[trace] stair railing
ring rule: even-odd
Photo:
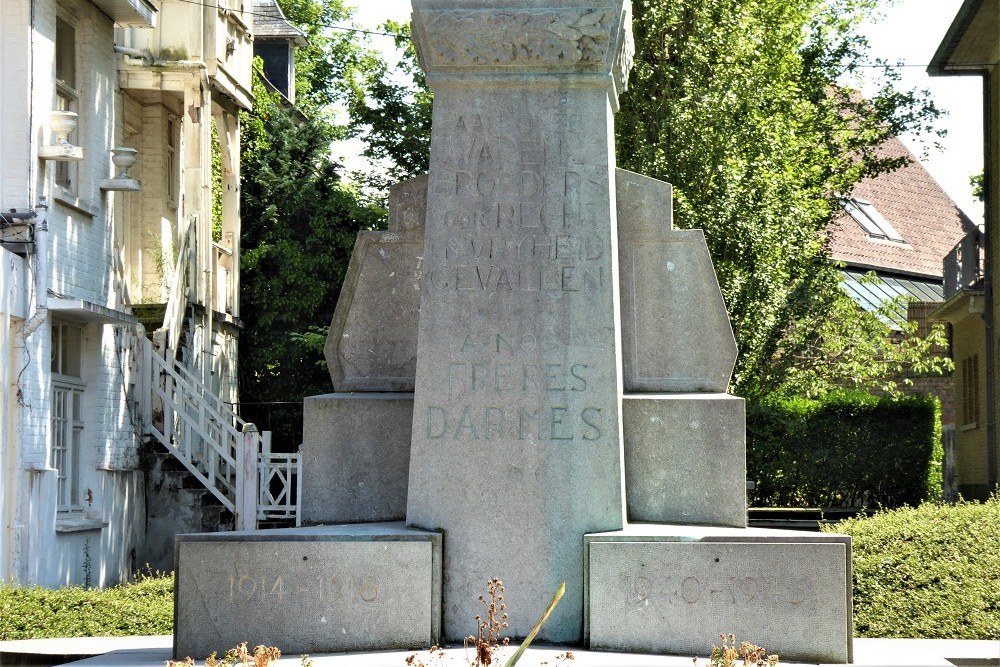
[[[270,432],[263,432],[261,440],[261,451],[258,458],[259,474],[259,497],[257,501],[257,520],[294,520],[296,526],[301,526],[301,484],[302,458],[300,453],[275,453],[271,451]]]
[[[219,401],[214,403],[204,397],[211,394],[199,383],[189,381],[190,375],[169,355],[157,354],[149,340],[145,340],[143,354],[150,362],[152,400],[162,413],[149,420],[149,432],[236,517],[236,528],[240,530],[255,529],[257,517],[256,504],[259,471],[257,461],[261,442],[255,426],[246,423]],[[253,505],[247,505],[247,498],[253,498]]]

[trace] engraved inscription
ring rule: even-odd
[[[271,575],[242,575],[229,577],[229,600],[233,603],[281,603],[299,600],[305,595],[315,595],[321,600],[332,603],[375,603],[378,599],[379,593],[376,579],[369,575],[337,575],[319,574],[312,575]]]
[[[647,574],[625,573],[620,576],[626,604],[647,607],[652,604],[683,605],[712,604],[723,604],[739,607],[762,604],[799,606],[813,595],[811,580],[804,576],[782,577],[745,573],[723,573],[715,574],[651,576]]]
[[[595,378],[590,364],[570,357],[563,361],[539,361],[538,354],[564,350],[568,342],[585,343],[594,348],[607,347],[609,331],[597,330],[572,337],[548,332],[541,334],[491,331],[464,335],[457,344],[459,356],[445,362],[441,398],[460,403],[430,404],[422,414],[424,435],[431,440],[445,439],[471,441],[506,439],[522,441],[575,441],[588,442],[600,439],[607,432],[603,408],[588,403],[587,395]]]
[[[428,406],[425,417],[426,437],[431,440],[447,439],[472,441],[502,439],[537,441],[541,440],[562,441],[595,441],[601,438],[605,430],[601,408],[590,406],[578,410],[565,406],[540,407],[536,406],[499,406],[466,404],[445,407],[432,405]]]
[[[513,132],[504,132],[480,114],[456,115],[454,122],[454,151],[435,188],[442,204],[436,223],[449,232],[429,243],[425,280],[428,291],[465,290],[488,292],[567,292],[605,290],[611,284],[606,261],[611,252],[608,238],[596,232],[600,203],[606,196],[606,175],[597,168],[578,164],[567,166],[562,144],[551,147],[543,140],[535,119],[521,114],[509,121]],[[585,122],[581,119],[566,118],[570,122]]]

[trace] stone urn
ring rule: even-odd
[[[128,179],[128,169],[134,165],[137,159],[137,149],[129,147],[116,147],[112,149],[112,162],[115,166],[116,170],[116,179]]]
[[[68,136],[76,129],[78,122],[78,113],[71,111],[54,111],[49,114],[50,128],[55,138],[55,145],[69,145]]]

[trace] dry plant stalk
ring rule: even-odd
[[[737,647],[735,634],[720,634],[722,648],[713,645],[710,657],[709,667],[736,667],[736,661],[741,660],[744,667],[775,667],[779,661],[779,656],[775,654],[768,655],[764,648],[745,641]],[[696,656],[692,662],[697,667],[698,661]]]
[[[434,645],[428,649],[429,657],[429,662],[425,663],[418,658],[418,654],[414,653],[408,656],[405,660],[406,664],[411,667],[432,667],[435,665],[444,665],[446,655],[444,649],[438,645]]]
[[[275,646],[256,645],[253,654],[249,653],[247,643],[243,642],[233,648],[228,650],[220,661],[214,651],[205,661],[205,667],[267,667],[278,660],[281,655],[280,650]],[[195,661],[189,656],[180,661],[165,660],[165,667],[195,667]],[[312,661],[308,660],[308,656],[302,656],[302,667],[311,667]]]
[[[475,649],[475,658],[467,661],[473,667],[486,667],[493,664],[495,655],[501,648],[509,645],[509,638],[501,637],[501,633],[509,627],[507,614],[503,596],[505,589],[502,581],[497,578],[493,578],[487,582],[488,588],[488,596],[480,596],[479,600],[486,606],[486,616],[476,615],[475,619],[477,623],[477,634],[466,637],[464,643],[468,657],[468,649],[471,644]]]

